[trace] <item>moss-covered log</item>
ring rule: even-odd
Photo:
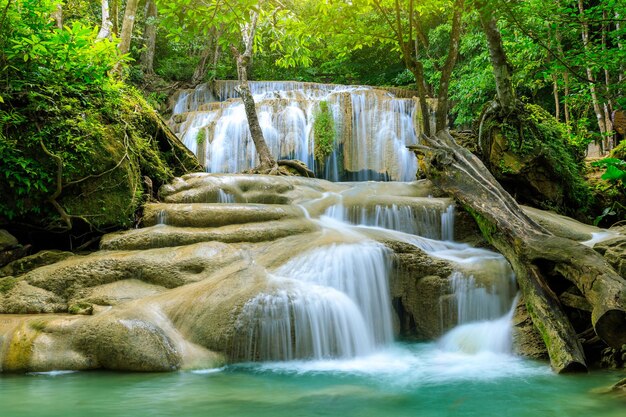
[[[592,307],[592,323],[598,336],[610,346],[619,347],[626,342],[626,282],[593,250],[574,241],[555,236],[528,217],[515,201],[500,185],[478,158],[455,143],[448,132],[442,131],[432,138],[423,137],[426,146],[419,145],[411,147],[416,153],[426,174],[436,185],[456,198],[476,219],[484,236],[512,263],[534,324],[541,333],[549,353],[552,366],[558,372],[578,371],[587,368],[581,345],[556,295],[549,286],[549,277],[559,275],[574,283]]]

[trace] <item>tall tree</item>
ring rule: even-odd
[[[483,30],[487,39],[490,58],[495,81],[499,104],[505,114],[512,114],[515,110],[516,99],[512,81],[511,69],[506,57],[500,33],[497,26],[497,22],[494,16],[492,8],[484,2],[478,1],[477,5]]]
[[[144,73],[149,74],[154,74],[154,61],[156,42],[157,28],[156,21],[158,13],[156,2],[153,0],[147,0],[144,13],[145,17],[144,44],[144,48],[141,55],[141,63]]]
[[[101,11],[102,21],[98,35],[98,39],[111,38],[113,24],[110,19],[110,15],[109,0],[101,0]]]
[[[231,49],[236,60],[239,84],[237,90],[241,97],[243,102],[252,139],[254,143],[260,163],[259,170],[276,168],[276,161],[271,154],[263,135],[263,132],[260,125],[253,96],[250,90],[248,82],[248,75],[249,67],[252,63],[254,42],[257,31],[257,27],[259,18],[259,10],[252,9],[249,13],[250,17],[249,20],[240,24],[241,36],[243,51],[231,44]],[[261,7],[263,2],[260,2],[259,7]]]
[[[128,0],[126,4],[123,21],[118,48],[121,54],[126,54],[130,52],[131,41],[134,24],[136,19],[136,15],[139,2],[139,0]]]

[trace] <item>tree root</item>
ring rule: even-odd
[[[617,274],[597,252],[574,241],[554,236],[527,216],[510,195],[500,185],[478,158],[456,144],[448,132],[442,131],[433,137],[424,137],[423,142],[428,146],[414,146],[410,148],[427,161],[425,173],[433,183],[459,201],[475,218],[487,240],[507,258],[515,271],[533,322],[543,337],[554,369],[560,372],[582,370],[586,366],[581,344],[556,295],[549,286],[549,277],[556,274],[573,283],[592,307],[591,323],[597,335],[611,347],[620,347],[626,343],[626,281]]]

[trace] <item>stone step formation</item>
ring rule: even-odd
[[[100,369],[151,371],[215,367],[234,361],[342,358],[369,353],[392,342],[398,336],[431,341],[459,323],[495,319],[508,313],[517,288],[503,256],[451,240],[456,239],[478,241],[478,230],[461,214],[455,214],[447,197],[428,197],[436,193],[427,181],[404,183],[333,183],[317,179],[198,173],[178,178],[160,190],[161,203],[146,204],[142,228],[104,235],[100,251],[87,255],[70,255],[46,266],[0,278],[0,369],[5,372]],[[471,310],[477,305],[492,306],[483,312]],[[409,224],[422,225],[406,231]]]

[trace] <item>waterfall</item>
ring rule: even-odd
[[[420,132],[415,129],[418,110],[417,98],[399,98],[389,91],[369,87],[290,82],[249,82],[256,102],[260,124],[270,151],[278,159],[300,159],[317,172],[318,176],[331,180],[389,180],[409,181],[415,178],[417,163],[415,157],[405,146],[417,143]],[[236,81],[216,81],[213,85],[201,84],[193,90],[182,90],[178,95],[169,124],[188,148],[198,156],[208,172],[219,173],[240,172],[254,167],[257,163],[256,151],[250,136],[244,108],[235,90]],[[314,154],[316,137],[313,127],[322,101],[326,102],[334,123],[334,148],[325,161],[315,161]]]
[[[379,227],[433,239],[452,241],[454,232],[454,205],[449,205],[443,211],[441,207],[423,205],[422,206],[395,204],[377,204],[368,206],[336,204],[330,207],[325,211],[324,215],[334,219],[358,225]]]
[[[361,313],[353,301],[345,294],[332,288],[315,285],[305,285],[286,281],[281,284],[290,288],[279,290],[272,294],[260,294],[246,304],[238,322],[238,329],[240,333],[239,343],[235,348],[236,357],[245,360],[271,361],[301,359],[346,358],[369,353],[374,349],[374,343]]]
[[[385,247],[375,242],[364,242],[353,244],[333,244],[310,251],[294,258],[273,272],[274,281],[280,289],[273,293],[259,295],[246,304],[239,319],[239,326],[244,332],[235,349],[235,354],[246,360],[268,360],[321,359],[333,357],[345,358],[372,353],[378,347],[386,345],[393,341],[391,308],[388,285],[389,253]]]
[[[512,327],[511,323],[513,316],[517,298],[515,298],[508,312],[502,317],[492,320],[478,321],[460,325],[456,327],[442,337],[439,343],[443,350],[451,352],[462,352],[467,354],[486,353],[510,354],[511,350],[512,336],[511,337]]]

